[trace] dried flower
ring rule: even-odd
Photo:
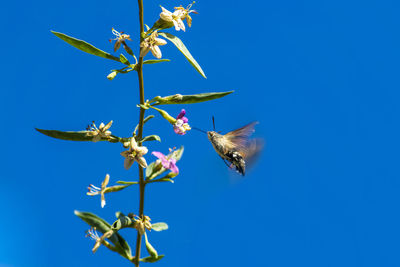
[[[99,128],[97,128],[94,122],[94,120],[91,125],[87,127],[87,131],[86,135],[94,138],[91,140],[94,142],[97,142],[101,140],[101,138],[105,138],[109,139],[111,134],[111,131],[108,130],[111,126],[113,122],[112,119],[108,124],[104,125],[103,121],[99,126]]]
[[[161,162],[162,166],[166,169],[168,169],[172,171],[174,173],[178,174],[179,172],[179,170],[177,166],[176,165],[176,159],[172,158],[171,159],[172,153],[170,157],[171,158],[169,158],[160,152],[155,151],[151,153],[158,158]]]
[[[114,52],[116,52],[120,47],[122,43],[126,48],[127,46],[127,45],[125,41],[127,40],[131,41],[130,36],[131,35],[121,33],[117,31],[113,28],[112,29],[112,33],[117,37],[113,39],[111,39],[110,38],[110,43],[113,40],[115,40],[116,41],[114,47]]]
[[[95,244],[93,248],[92,247],[92,252],[95,253],[100,246],[102,244],[103,244],[107,247],[113,250],[113,248],[110,243],[105,240],[107,238],[112,237],[110,236],[114,233],[113,232],[112,230],[105,232],[100,238],[96,230],[96,227],[91,227],[87,232],[86,237],[90,237],[91,239],[95,241]]]
[[[102,209],[104,207],[106,203],[104,194],[106,193],[107,186],[109,182],[110,178],[109,174],[106,174],[105,178],[101,184],[101,188],[97,187],[92,184],[89,185],[87,195],[92,196],[100,194],[101,196],[101,205]]]
[[[143,216],[143,217],[141,220],[140,218],[136,216],[137,218],[136,222],[135,227],[141,236],[142,235],[144,234],[146,229],[150,231],[152,228],[152,224],[150,222],[151,220],[149,216]]]
[[[174,7],[175,11],[173,13],[161,6],[162,11],[160,14],[160,18],[165,21],[173,23],[177,31],[181,30],[185,31],[185,26],[182,19],[186,19],[187,22],[189,27],[191,27],[192,21],[192,19],[189,14],[192,13],[198,13],[194,10],[190,10],[194,2],[193,3],[189,5],[186,9],[181,6],[179,7]]]
[[[188,119],[189,118],[185,117],[186,112],[185,109],[182,109],[178,116],[177,115],[176,122],[173,124],[174,132],[180,135],[185,135],[187,130],[188,131],[192,129],[191,128],[188,123]]]
[[[164,39],[158,38],[157,39],[158,34],[155,30],[150,36],[144,39],[140,45],[141,48],[140,53],[140,57],[144,57],[150,50],[155,58],[160,58],[162,57],[161,49],[157,46],[165,45],[167,43]]]
[[[139,165],[145,168],[147,167],[147,163],[143,155],[147,154],[148,150],[146,147],[142,146],[139,147],[136,142],[133,136],[130,140],[129,149],[120,153],[124,157],[125,157],[124,163],[124,167],[125,169],[129,169],[135,161],[137,161]]]

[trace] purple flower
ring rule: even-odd
[[[155,151],[151,153],[162,161],[161,162],[161,163],[164,168],[167,169],[171,170],[171,172],[178,174],[179,172],[179,170],[177,166],[176,165],[176,159],[172,158],[168,158],[163,154],[160,152]]]
[[[182,109],[178,116],[176,117],[176,121],[173,126],[175,133],[181,135],[185,135],[187,130],[188,132],[191,128],[188,123],[188,119],[189,118],[185,117],[186,112],[185,109]]]

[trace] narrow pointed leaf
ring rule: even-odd
[[[154,258],[150,256],[140,259],[141,262],[153,263],[158,261],[164,257],[166,255],[158,255],[158,257],[156,258]]]
[[[145,234],[144,232],[145,240],[146,249],[152,258],[158,258],[158,254],[154,247],[152,246],[148,240],[146,232]]]
[[[107,187],[104,192],[106,193],[117,192],[122,190],[125,189],[125,188],[130,186],[132,184],[127,184],[125,185],[118,185]]]
[[[133,182],[129,181],[117,181],[116,183],[120,184],[129,185],[139,184],[139,182],[131,181]]]
[[[122,54],[120,54],[120,62],[126,65],[130,66],[131,65],[127,58]]]
[[[135,58],[135,56],[132,50],[129,46],[124,43],[123,46],[126,52],[130,55]]]
[[[193,67],[205,78],[207,78],[206,77],[202,69],[195,59],[193,57],[189,51],[183,43],[179,38],[171,34],[167,33],[159,33],[159,35],[160,35],[172,42],[178,49],[186,58]]]
[[[158,59],[156,60],[147,60],[143,61],[143,64],[154,64],[164,62],[168,62],[171,60],[167,59]]]
[[[142,140],[142,142],[149,141],[157,141],[161,142],[161,140],[159,136],[157,135],[151,135],[144,137]]]
[[[169,182],[174,183],[174,180],[173,180],[169,178],[159,178],[161,179],[157,179],[149,181],[150,183],[161,182]]]
[[[158,222],[160,223],[153,223],[152,226],[152,230],[159,232],[160,231],[166,230],[168,229],[168,225],[167,224],[163,222]]]
[[[47,130],[35,128],[37,131],[43,134],[57,139],[73,141],[92,141],[93,137],[87,135],[88,131],[65,131],[51,130]],[[100,141],[107,141],[115,143],[118,142],[122,141],[123,139],[112,135],[111,134],[110,139],[105,138],[101,138]]]
[[[182,95],[178,94],[162,97],[158,96],[152,99],[150,102],[157,102],[152,105],[178,104],[191,104],[203,102],[221,98],[230,94],[234,92],[235,91],[227,91],[225,92],[217,92],[203,93],[191,95]]]
[[[108,59],[113,60],[120,62],[120,59],[106,52],[101,50],[90,44],[86,42],[67,35],[59,32],[51,31],[56,36],[64,41],[80,50],[90,54]]]

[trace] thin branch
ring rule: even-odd
[[[139,217],[143,219],[144,205],[144,198],[145,188],[144,173],[143,169],[139,164],[139,192],[140,196],[139,205]],[[145,100],[144,95],[143,70],[143,57],[139,57],[139,60],[137,66],[138,79],[139,83],[140,104],[143,105]],[[143,8],[143,0],[138,0],[139,13],[140,31],[140,44],[143,39],[142,35],[144,31]],[[139,267],[140,259],[141,247],[142,237],[138,231],[137,236],[136,246],[135,263],[136,267]],[[140,109],[139,121],[138,136],[138,140],[142,139],[143,131],[143,124],[145,112],[145,109],[141,108]],[[141,146],[142,141],[139,141],[139,146]]]

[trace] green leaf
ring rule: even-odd
[[[144,142],[147,141],[157,141],[161,142],[161,140],[159,136],[157,135],[150,135],[145,137],[140,141]]]
[[[64,41],[80,50],[90,54],[108,59],[113,60],[120,62],[120,59],[106,52],[101,50],[86,42],[85,41],[74,38],[67,35],[59,32],[51,31],[56,36]]]
[[[94,227],[103,234],[111,230],[111,225],[103,219],[92,213],[88,212],[82,212],[75,210],[74,213],[77,216],[85,222],[91,226]],[[114,234],[110,236],[109,240],[116,246],[118,250],[123,251],[126,253],[124,256],[131,255],[131,249],[129,245],[125,240],[119,233],[115,232],[114,233]]]
[[[159,33],[159,35],[160,35],[172,42],[178,49],[186,58],[193,67],[205,78],[207,78],[206,77],[203,71],[200,66],[190,53],[186,47],[181,40],[177,37],[171,34],[167,33]]]
[[[158,261],[164,257],[166,255],[158,255],[158,257],[156,258],[150,256],[140,259],[141,262],[153,263]]]
[[[150,103],[155,102],[157,102],[152,105],[178,104],[190,104],[203,102],[221,98],[234,92],[235,91],[228,91],[224,92],[217,92],[203,93],[191,95],[184,95],[178,94],[162,97],[158,96],[154,98],[150,101]]]
[[[126,185],[118,185],[107,187],[104,192],[104,193],[117,192],[122,190],[125,189],[125,188],[130,186],[132,184],[128,184]]]
[[[129,181],[118,181],[115,183],[129,185],[139,184],[139,182],[131,181],[133,182]]]
[[[122,54],[120,54],[120,62],[126,65],[130,66],[131,65],[127,58]]]
[[[160,162],[155,161],[151,163],[150,163],[146,169],[146,180],[151,180],[162,174],[166,171],[168,170],[163,167],[162,166]],[[165,156],[172,158],[174,158],[176,161],[177,162],[181,159],[184,149],[184,147],[182,146],[178,149],[173,151],[167,155]]]
[[[158,254],[154,247],[152,246],[148,240],[146,232],[145,234],[144,232],[145,240],[146,249],[152,258],[158,258]]]
[[[158,179],[155,179],[148,182],[148,183],[163,182],[169,182],[174,183],[174,180],[173,180],[169,178],[162,178]]]
[[[160,231],[166,230],[168,229],[168,225],[166,223],[162,222],[157,222],[159,223],[153,223],[152,226],[152,230],[159,232]]]
[[[147,116],[145,119],[144,117],[143,124],[144,124],[150,120],[151,119],[155,117],[154,115],[151,115]]]
[[[154,64],[164,62],[168,62],[171,60],[167,59],[158,59],[156,60],[147,60],[143,61],[143,64]]]
[[[111,229],[117,231],[124,228],[134,228],[136,221],[127,216],[121,216],[112,224]]]
[[[125,43],[124,42],[123,46],[126,52],[130,55],[136,59],[136,58],[131,48]]]
[[[35,128],[37,131],[43,134],[57,139],[73,141],[92,141],[93,137],[87,135],[88,131],[65,131],[51,130],[47,130]],[[123,140],[123,138],[120,138],[112,135],[111,134],[110,139],[105,138],[101,138],[100,141],[108,141],[114,143],[116,143]]]

